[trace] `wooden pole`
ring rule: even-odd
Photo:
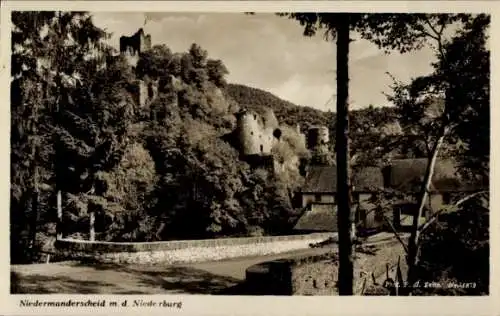
[[[57,218],[56,235],[56,239],[58,239],[58,240],[63,238],[62,230],[63,220],[62,201],[62,194],[61,190],[58,190],[57,193]]]
[[[90,229],[89,240],[91,241],[95,241],[95,212],[93,211],[92,210],[89,214],[90,218],[89,225],[90,223]]]
[[[338,273],[339,295],[353,295],[353,267],[351,225],[351,205],[349,183],[349,141],[348,86],[349,81],[348,68],[348,59],[350,38],[349,37],[350,26],[349,15],[340,13],[338,16],[338,21],[336,26],[337,36],[337,90],[336,143],[338,210],[339,254],[339,268]]]

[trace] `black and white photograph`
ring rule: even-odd
[[[30,295],[20,306],[66,306],[67,301],[34,304],[36,294],[139,295],[193,295],[246,296],[490,296],[490,13],[410,12],[349,12],[275,11],[206,12],[130,11],[98,11],[98,5],[88,5],[89,10],[12,10],[10,14],[10,199],[9,203],[10,295]],[[161,303],[180,310],[182,302],[128,299],[128,304],[138,307]]]

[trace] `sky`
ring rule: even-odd
[[[94,12],[94,23],[112,33],[111,44],[118,49],[120,36],[133,34],[141,27],[151,36],[152,44],[165,44],[174,52],[186,52],[192,43],[196,43],[208,51],[209,58],[221,59],[229,70],[228,81],[266,90],[284,99],[299,105],[309,106],[326,111],[335,111],[335,70],[336,58],[334,42],[327,42],[321,34],[314,37],[303,37],[301,25],[295,21],[269,13],[259,13],[255,15],[246,15],[242,13],[184,13]],[[367,41],[358,39],[350,44],[350,109],[360,109],[370,105],[379,106],[389,105],[384,93],[389,93],[391,81],[387,71],[399,80],[407,81],[414,77],[427,74],[433,70],[430,65],[434,58],[434,54],[429,48],[406,54],[394,53],[386,55],[373,44]]]

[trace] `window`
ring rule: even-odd
[[[427,217],[427,213],[429,209],[427,207],[423,207],[425,208],[422,210],[422,217]],[[415,212],[416,213],[418,210],[415,211]]]
[[[279,140],[282,134],[281,130],[279,129],[275,129],[273,132],[273,136],[277,139]]]
[[[355,220],[356,224],[361,223],[359,224],[366,225],[367,215],[367,213],[365,209],[359,209],[359,207],[355,214]]]
[[[401,215],[408,216],[416,216],[418,211],[418,205],[416,204],[409,203],[407,204],[401,205]],[[424,207],[424,208],[422,212],[422,217],[424,217],[426,216],[427,208]]]
[[[384,167],[382,170],[383,179],[384,185],[384,187],[390,187],[391,183],[391,168],[389,167]]]
[[[322,198],[321,194],[315,194],[315,201],[317,202],[321,202]]]
[[[443,204],[448,205],[451,203],[451,194],[449,193],[443,193],[442,197],[443,203]]]
[[[374,218],[376,222],[380,222],[384,221],[384,209],[380,208],[377,208],[375,211],[375,213]]]
[[[359,202],[359,200],[360,196],[358,192],[353,192],[352,194],[352,198],[354,202]]]
[[[154,96],[154,93],[152,84],[150,83],[148,86],[148,96],[151,100]]]
[[[260,145],[260,151],[263,152],[263,145]]]

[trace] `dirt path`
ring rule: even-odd
[[[74,294],[202,294],[215,294],[226,289],[237,285],[245,279],[245,270],[251,265],[270,260],[298,255],[314,254],[328,251],[324,249],[305,249],[296,251],[274,255],[238,258],[215,262],[209,262],[173,265],[125,265],[95,264],[91,265],[74,262],[25,265],[12,265],[11,270],[14,287],[13,291],[18,293],[43,294],[55,293]]]

